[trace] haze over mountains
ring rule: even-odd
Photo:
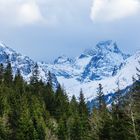
[[[73,59],[69,58],[66,56],[61,56],[56,59],[54,63],[50,64],[46,62],[37,62],[39,67],[39,76],[44,82],[48,82],[48,70],[52,73],[54,87],[58,85],[58,81],[62,86],[63,85],[70,98],[74,94],[78,98],[79,94],[81,87],[87,100],[90,101],[96,97],[96,93],[99,83],[102,84],[105,95],[116,92],[119,86],[120,89],[124,89],[131,85],[133,81],[132,82],[132,77],[137,78],[137,72],[136,68],[140,68],[139,62],[140,60],[140,52],[137,52],[133,55],[126,54],[121,51],[117,45],[117,43],[110,40],[107,41],[102,41],[98,43],[95,47],[86,50],[81,54],[77,57]],[[6,62],[10,61],[13,69],[13,73],[15,74],[18,68],[20,70],[22,75],[26,81],[29,81],[30,77],[32,74],[32,70],[36,62],[35,62],[28,57],[20,54],[5,45],[2,42],[0,45],[0,63],[6,64]]]

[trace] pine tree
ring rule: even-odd
[[[55,96],[55,110],[54,115],[57,120],[59,120],[63,115],[68,114],[68,109],[69,103],[68,98],[65,92],[61,87],[60,85],[59,85],[56,91]]]
[[[55,112],[54,107],[55,109],[55,97],[53,89],[51,84],[49,83],[48,82],[45,88],[45,91],[42,95],[44,100],[46,109],[49,111],[52,116]]]
[[[33,85],[38,83],[39,81],[39,74],[38,65],[37,62],[33,68],[32,75],[30,79],[30,83],[33,84]]]
[[[77,115],[79,112],[79,106],[75,96],[73,94],[71,101],[70,100],[69,111],[70,115],[73,116]]]
[[[87,105],[85,101],[84,95],[82,89],[80,91],[79,104],[79,113],[81,116],[84,115],[88,116],[89,111],[88,110]]]
[[[81,124],[80,122],[81,118],[80,120],[79,109],[79,105],[78,101],[77,101],[75,96],[73,95],[69,105],[69,116],[68,120],[67,124],[68,122],[69,137],[70,140],[79,140],[81,131],[80,123]]]
[[[54,110],[55,106],[54,101],[55,103],[55,97],[52,84],[52,77],[50,71],[48,74],[48,80],[47,85],[44,86],[44,93],[42,95],[45,102],[46,109],[50,112],[51,115],[53,115],[55,111]]]
[[[128,140],[126,139],[131,138],[131,135],[129,131],[131,126],[130,125],[130,119],[125,111],[125,102],[124,97],[123,97],[121,92],[119,88],[119,83],[118,85],[118,90],[115,94],[113,103],[112,104],[112,108],[111,112],[112,116],[112,132],[111,130],[112,135],[112,139],[117,140],[121,137],[124,140]]]
[[[137,67],[137,73],[138,79],[137,81],[134,77],[133,80],[133,84],[131,88],[130,87],[130,92],[128,93],[129,95],[129,100],[128,104],[129,103],[128,105],[129,115],[131,119],[131,124],[133,129],[132,130],[133,134],[135,138],[135,140],[138,140],[140,137],[140,113],[139,109],[140,107],[140,93],[139,95],[140,91],[140,71]]]
[[[30,112],[28,104],[28,100],[25,95],[22,99],[21,104],[22,109],[21,112],[19,120],[18,118],[19,125],[18,123],[16,138],[18,140],[26,140],[24,139],[30,140],[34,140],[36,138],[36,134],[37,135],[34,127],[33,124],[30,114]]]
[[[79,103],[79,116],[80,122],[79,127],[80,125],[79,132],[80,133],[79,136],[80,134],[79,140],[87,140],[89,136],[89,132],[90,128],[88,117],[89,117],[89,113],[86,102],[85,101],[84,95],[82,90],[82,88],[80,92]]]
[[[97,95],[97,105],[100,111],[107,109],[106,108],[105,97],[103,92],[103,88],[101,84],[100,83],[98,88]]]
[[[97,101],[96,105],[93,109],[92,114],[90,119],[91,121],[91,130],[92,128],[91,134],[91,138],[97,140],[110,140],[111,138],[110,129],[111,131],[111,126],[110,121],[111,123],[111,118],[110,113],[107,107],[104,94],[103,92],[103,88],[101,84],[100,83],[97,91],[97,96],[96,101]]]
[[[37,63],[36,63],[33,68],[32,72],[32,76],[30,78],[30,83],[31,87],[30,85],[31,91],[32,92],[34,92],[34,94],[40,94],[40,86],[41,82],[39,80],[39,68]]]
[[[13,79],[12,70],[11,63],[8,63],[6,68],[4,72],[4,82],[6,86],[8,86],[12,85]]]
[[[4,69],[3,64],[0,64],[0,85],[3,81]]]
[[[52,86],[52,75],[50,71],[48,73],[48,84]]]
[[[18,69],[14,79],[14,83],[15,89],[19,94],[22,94],[23,93],[25,89],[24,88],[25,83],[22,76],[21,75],[20,70]]]
[[[70,135],[69,133],[70,137],[70,140],[81,140],[82,139],[81,136],[81,128],[80,124],[81,124],[80,120],[80,116],[78,116],[78,114],[74,116],[73,116],[70,122],[69,127],[70,130],[69,131]]]
[[[15,139],[16,133],[17,135],[18,121],[20,117],[21,109],[20,102],[21,104],[21,99],[19,93],[15,92],[12,90],[10,92],[9,90],[9,95],[8,102],[10,106],[10,110],[8,116],[8,120],[10,127],[11,131],[12,129],[10,136],[11,139]]]
[[[9,113],[9,109],[10,107],[8,103],[9,90],[8,89],[5,85],[2,84],[0,87],[0,139],[4,140],[8,140],[9,139],[9,135],[11,131],[9,127],[8,117]]]
[[[67,120],[66,116],[64,116],[59,120],[58,127],[58,133],[57,131],[58,135],[58,139],[63,140],[67,140],[69,136],[68,135],[68,129]]]

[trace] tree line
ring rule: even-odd
[[[127,94],[122,95],[120,90],[118,90],[113,98],[112,104],[108,105],[106,104],[105,95],[104,95],[102,86],[100,83],[97,92],[96,104],[91,111],[88,107],[84,97],[83,91],[81,89],[78,100],[74,95],[69,99],[64,89],[59,85],[55,91],[53,90],[51,72],[48,73],[48,82],[46,83],[42,82],[42,80],[39,80],[39,73],[37,64],[35,65],[30,79],[30,83],[26,82],[21,75],[19,69],[14,77],[12,73],[12,68],[9,62],[5,68],[1,63],[0,68],[0,140],[139,140],[140,138],[140,77],[138,74],[139,80],[134,80],[134,84],[131,87]]]

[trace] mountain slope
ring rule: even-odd
[[[4,64],[5,67],[7,63],[10,62],[12,67],[13,73],[14,76],[19,68],[19,71],[20,69],[21,74],[26,81],[29,82],[30,78],[32,74],[32,71],[34,67],[37,62],[35,62],[28,57],[26,56],[24,56],[19,53],[18,53],[12,49],[6,46],[5,44],[1,43],[0,44],[0,63]],[[39,62],[38,61],[39,71],[39,79],[42,79],[42,81],[47,82],[48,80],[48,72],[50,72],[46,69],[43,69],[41,66]],[[56,87],[58,84],[57,80],[54,74],[52,74],[53,79],[52,79],[54,87]]]
[[[139,67],[138,61],[140,61],[140,54],[139,52],[132,56],[125,54],[118,48],[116,43],[112,41],[108,40],[110,41],[103,41],[98,43],[94,48],[86,50],[78,57],[72,60],[72,59],[63,56],[56,59],[54,64],[46,64],[46,68],[53,72],[56,76],[59,82],[64,86],[70,97],[74,94],[75,94],[77,98],[79,95],[80,89],[82,88],[84,93],[87,100],[91,100],[96,97],[97,93],[96,94],[99,82],[100,83],[102,84],[104,89],[103,89],[105,94],[115,93],[115,92],[118,88],[118,84],[119,82],[119,87],[120,89],[124,89],[128,86],[132,84],[132,76],[136,77],[136,67]],[[56,62],[60,62],[60,58],[62,63],[58,63]]]
[[[53,70],[55,74],[59,77],[60,76],[67,78],[70,78],[75,77],[80,80],[78,81],[87,81],[100,80],[106,77],[108,77],[114,75],[118,68],[120,68],[125,59],[129,57],[129,55],[127,55],[121,52],[117,46],[115,42],[111,41],[106,41],[104,42],[100,42],[92,49],[85,50],[80,56],[72,60],[73,59],[68,58],[65,56],[57,57],[59,58],[54,61],[54,64],[47,66],[52,70]]]

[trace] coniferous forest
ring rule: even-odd
[[[38,79],[38,69],[37,64],[33,70],[33,75],[31,76],[30,83],[25,82],[22,77],[19,70],[15,76],[12,75],[12,70],[11,65],[9,62],[5,68],[1,63],[0,68],[0,140],[139,140],[140,138],[140,84],[139,80],[134,79],[134,83],[129,92],[122,96],[120,89],[119,88],[114,97],[111,105],[107,105],[105,101],[105,96],[103,92],[102,84],[99,84],[97,95],[96,104],[92,110],[88,108],[82,90],[79,94],[79,98],[78,101],[74,95],[69,101],[67,94],[63,88],[59,85],[55,91],[53,88],[51,79],[51,75],[49,72],[49,79],[48,83],[44,83]],[[97,91],[93,91],[93,95],[94,93]]]

